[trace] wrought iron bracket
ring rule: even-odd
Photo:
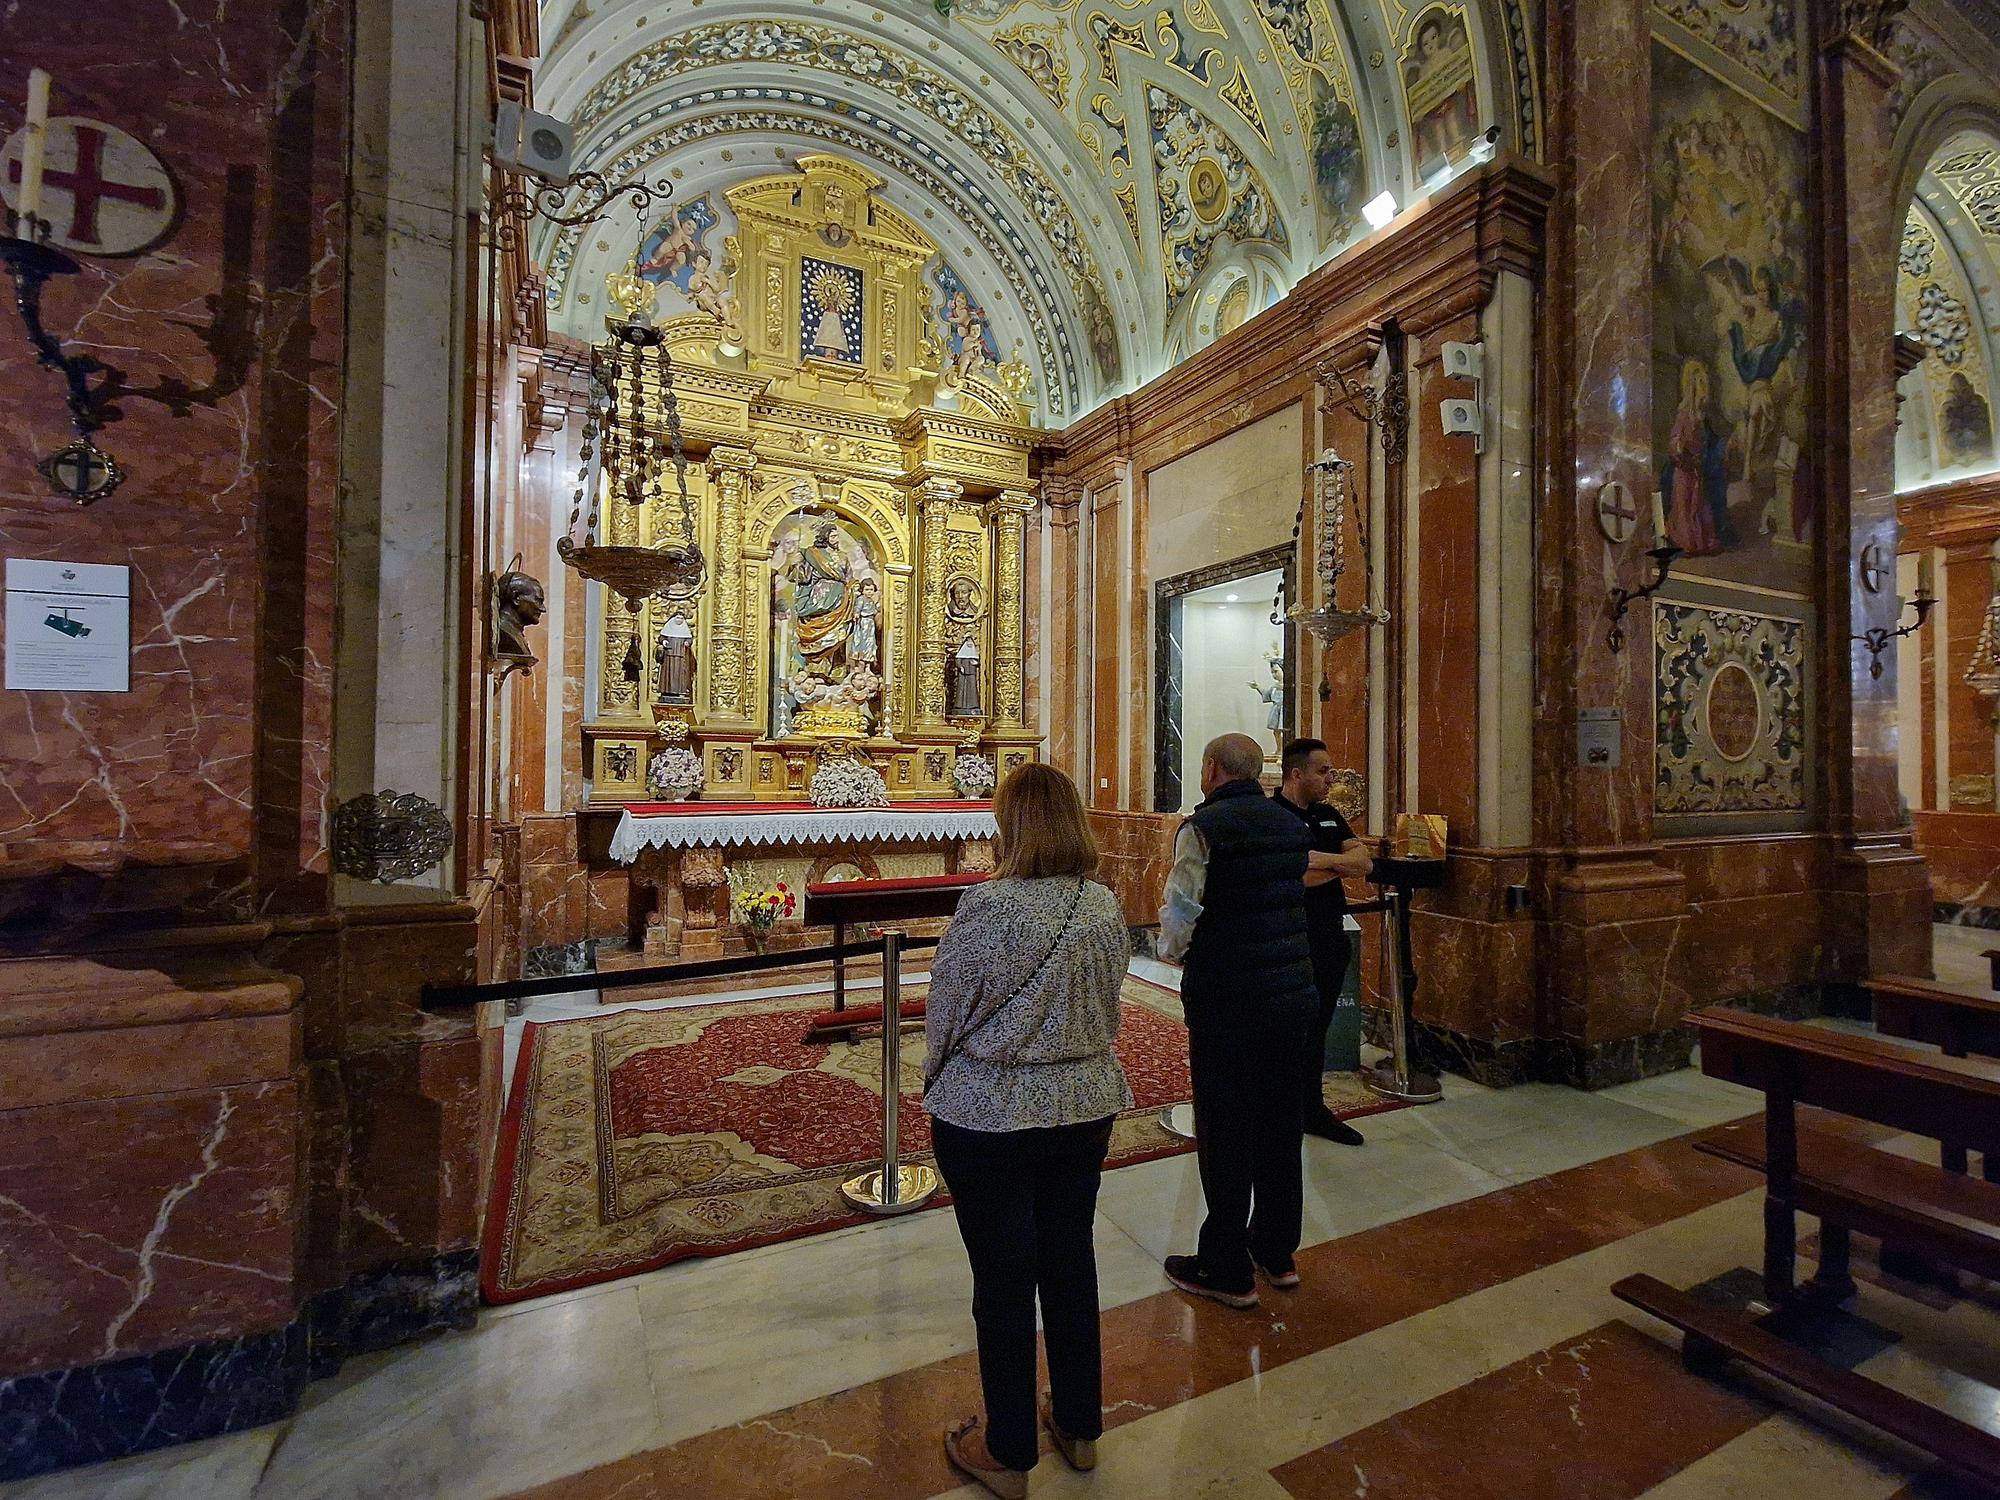
[[[1863,644],[1870,654],[1870,678],[1878,681],[1883,673],[1882,654],[1895,640],[1912,635],[1921,630],[1936,602],[1934,597],[1921,593],[1907,603],[1914,610],[1917,618],[1911,623],[1893,628],[1878,626],[1849,638]]]
[[[571,228],[598,221],[620,197],[629,201],[635,213],[643,217],[657,200],[663,203],[673,195],[673,184],[665,178],[652,183],[638,182],[614,189],[600,172],[585,169],[563,186],[512,184],[498,192],[491,200],[491,220],[496,243],[503,251],[517,249],[528,226],[538,217],[560,228]]]
[[[1337,393],[1338,404],[1354,418],[1377,428],[1381,435],[1385,463],[1400,464],[1406,460],[1409,413],[1408,393],[1400,381],[1391,378],[1379,391],[1372,383],[1357,381],[1330,361],[1318,367],[1317,380]]]
[[[1657,572],[1651,583],[1637,590],[1614,588],[1608,590],[1609,610],[1611,622],[1607,635],[1607,645],[1613,653],[1621,652],[1625,643],[1622,621],[1632,605],[1657,593],[1668,580],[1673,566],[1684,554],[1683,549],[1671,543],[1664,543],[1647,551],[1645,555],[1653,560]]]

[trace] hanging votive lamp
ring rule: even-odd
[[[565,563],[620,595],[635,613],[648,596],[685,601],[699,592],[705,580],[705,560],[700,550],[687,480],[681,421],[671,363],[662,333],[653,325],[654,290],[631,262],[606,279],[607,296],[618,315],[607,315],[608,341],[592,348],[591,395],[582,433],[581,466],[566,533],[556,548]],[[665,545],[650,547],[609,542],[601,525],[600,498],[612,505],[644,506],[655,487],[659,444],[645,424],[645,384],[649,372],[658,384],[678,493],[681,520],[680,537]]]

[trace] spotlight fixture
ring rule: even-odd
[[[1491,126],[1474,141],[1469,150],[1470,159],[1476,163],[1483,163],[1492,159],[1496,152],[1500,133],[1499,127]]]
[[[1362,211],[1364,217],[1372,228],[1380,229],[1392,221],[1397,211],[1397,203],[1393,192],[1385,191],[1365,205]]]

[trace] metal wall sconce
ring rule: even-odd
[[[74,275],[81,269],[77,260],[46,242],[51,228],[49,221],[30,215],[17,220],[18,235],[0,236],[0,257],[13,281],[15,306],[27,338],[42,366],[60,372],[67,385],[67,404],[75,439],[40,462],[38,469],[54,490],[85,506],[113,492],[125,475],[115,459],[95,444],[91,436],[104,425],[104,415],[88,381],[106,367],[88,354],[64,354],[62,341],[46,330],[41,314],[42,292],[52,277]]]
[[[1646,551],[1645,555],[1653,560],[1656,571],[1654,581],[1638,590],[1615,588],[1608,590],[1609,608],[1611,621],[1606,644],[1613,653],[1621,652],[1625,643],[1622,621],[1632,605],[1657,593],[1667,582],[1673,566],[1684,554],[1684,549],[1670,542],[1664,542]]]
[[[1879,679],[1883,673],[1882,654],[1895,640],[1912,635],[1921,630],[1936,603],[1935,597],[1921,585],[1917,594],[1906,604],[1915,611],[1915,619],[1912,623],[1892,629],[1878,626],[1849,638],[1863,644],[1870,653],[1870,679]]]

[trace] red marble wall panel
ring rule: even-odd
[[[1994,568],[1984,546],[1970,549],[1954,549],[1945,568],[1948,605],[1947,675],[1949,739],[1948,784],[1953,810],[1980,808],[1981,800],[1965,795],[1972,789],[1960,783],[1960,778],[1981,778],[1985,810],[1992,810],[1992,781],[1995,769],[1993,711],[1991,701],[1978,694],[1964,681],[1976,648]]]
[[[1935,901],[1966,907],[2000,909],[2000,814],[1921,812],[1915,814],[1916,848],[1929,866]]]
[[[72,1367],[204,1340],[281,1327],[291,1319],[300,1100],[297,1084],[289,1079],[241,1086],[0,1111],[0,1201],[5,1201],[6,1295],[0,1298],[0,1374],[19,1374]]]
[[[129,474],[116,493],[85,510],[50,492],[32,465],[67,439],[60,382],[17,336],[0,343],[0,553],[124,565],[132,569],[132,690],[129,694],[18,695],[0,724],[0,847],[19,860],[46,852],[91,865],[245,863],[262,848],[263,903],[284,906],[317,898],[328,733],[334,471],[341,370],[346,10],[336,3],[233,8],[217,0],[110,0],[67,16],[57,38],[44,9],[20,6],[0,14],[0,56],[37,61],[56,75],[53,112],[97,118],[144,138],[169,166],[182,212],[167,241],[136,258],[85,257],[83,272],[48,287],[44,316],[57,335],[118,365],[121,417],[100,438]],[[0,103],[0,129],[14,127],[18,103]]]
[[[1175,815],[1099,811],[1093,808],[1088,814],[1092,833],[1099,847],[1100,863],[1095,877],[1117,895],[1129,927],[1148,927],[1157,923],[1166,878],[1171,865],[1173,833],[1181,820]]]
[[[1092,697],[1094,705],[1089,785],[1083,789],[1086,803],[1093,808],[1115,808],[1121,800],[1118,705],[1127,688],[1121,680],[1119,661],[1121,625],[1115,569],[1123,517],[1122,505],[1114,503],[1094,509],[1091,516],[1092,611]]]
[[[1467,393],[1464,381],[1447,381],[1433,358],[1418,370],[1418,396],[1412,401],[1413,451],[1417,458],[1415,507],[1418,515],[1415,593],[1419,646],[1411,677],[1418,756],[1416,810],[1444,816],[1454,842],[1472,838],[1478,815],[1480,620],[1479,472],[1470,437],[1443,435],[1440,402]],[[1480,335],[1475,317],[1427,333],[1425,347],[1435,349],[1445,340],[1473,341]]]

